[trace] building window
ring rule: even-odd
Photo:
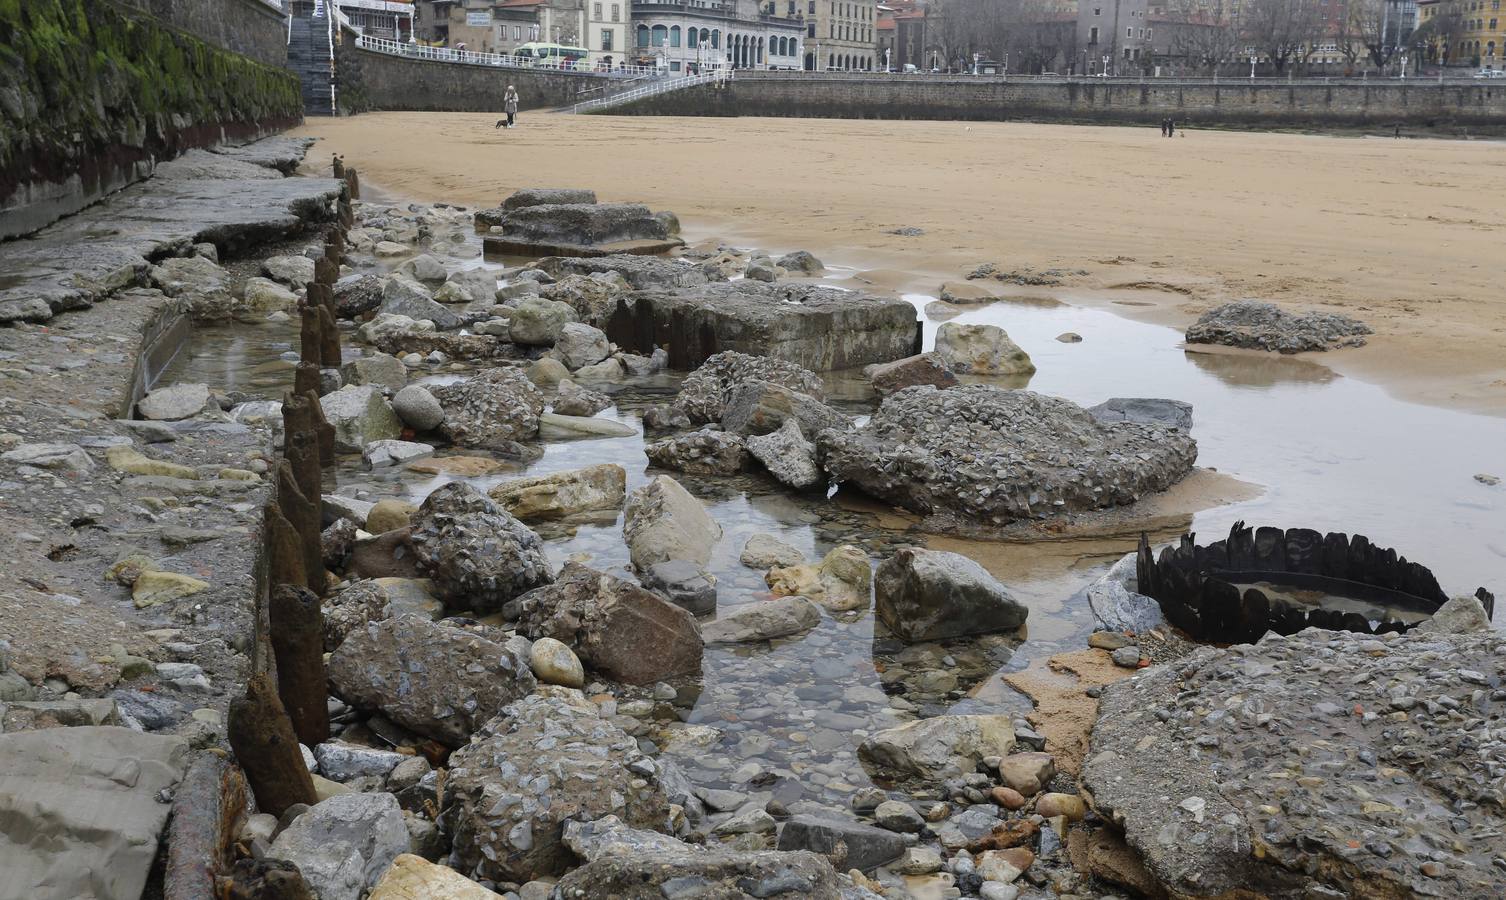
[[[1133,28],[1126,28],[1126,38],[1130,38],[1133,37]]]
[[[689,28],[686,33],[686,44],[687,48],[696,49],[699,44],[699,31],[695,28]]]
[[[816,14],[816,0],[809,0],[808,7],[808,13],[812,15]]]
[[[594,3],[594,20],[601,21],[603,17],[603,3]]]
[[[1101,15],[1101,8],[1095,8],[1093,14],[1096,17]]]
[[[621,5],[614,3],[611,7],[611,21],[615,23],[620,21],[620,13]]]
[[[813,21],[807,24],[807,38],[816,38],[816,25]]]
[[[641,48],[645,48],[649,46],[650,34],[648,27],[641,23],[637,28],[636,33],[636,45]]]
[[[522,26],[515,25],[513,28],[513,40],[522,40]]]
[[[681,70],[681,63],[678,61],[672,61],[670,64],[670,71],[677,72]]]
[[[1095,45],[1099,43],[1099,29],[1096,25],[1090,28],[1090,33],[1088,43],[1090,45]]]
[[[669,46],[677,48],[681,46],[681,29],[679,25],[671,27],[670,32],[670,42]]]
[[[601,50],[609,52],[614,50],[613,43],[613,31],[610,29],[603,29],[601,33]]]

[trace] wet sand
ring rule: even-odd
[[[1366,348],[1313,355],[1327,366],[1378,383],[1401,398],[1506,416],[1506,306],[1498,266],[1505,229],[1496,206],[1506,193],[1506,147],[1497,142],[1204,132],[1168,140],[1147,129],[999,123],[903,122],[773,119],[706,119],[525,115],[520,129],[497,131],[494,116],[480,114],[384,113],[312,121],[299,132],[324,139],[309,156],[322,164],[335,151],[360,169],[364,181],[413,199],[490,206],[517,187],[592,186],[603,200],[635,200],[678,213],[691,240],[714,237],[774,251],[802,248],[863,270],[878,287],[934,293],[938,282],[989,261],[1006,270],[1063,268],[1074,271],[1059,288],[999,288],[1013,295],[1045,295],[1178,326],[1217,303],[1249,296],[1294,308],[1339,311],[1367,320],[1378,332]],[[904,226],[924,229],[918,237],[887,233]]]

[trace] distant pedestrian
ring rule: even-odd
[[[1168,136],[1168,124],[1169,120],[1164,116],[1160,123],[1160,127],[1161,135],[1164,137]]]
[[[1399,123],[1395,125],[1394,136],[1395,140],[1400,138],[1400,127]]]
[[[519,96],[513,85],[508,85],[504,98],[505,109],[507,117],[506,127],[510,128],[515,126],[515,118],[518,110]]]
[[[1166,126],[1167,130],[1167,137],[1173,137],[1175,133],[1175,123],[1174,119],[1168,118]]]

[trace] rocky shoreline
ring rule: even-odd
[[[1491,895],[1505,879],[1497,781],[1499,650],[1474,599],[1451,600],[1434,630],[1373,638],[1311,630],[1251,646],[1198,650],[1162,619],[1120,567],[1088,590],[1099,628],[1080,652],[1113,676],[1066,689],[1093,704],[1102,693],[1084,765],[1025,707],[972,696],[1017,646],[1030,609],[977,562],[907,537],[832,542],[813,551],[712,515],[705,498],[755,480],[768,496],[817,505],[833,483],[926,516],[933,528],[1000,528],[1122,507],[1167,488],[1192,471],[1191,409],[1169,400],[1117,399],[1090,409],[957,376],[1007,374],[1032,364],[1000,328],[951,329],[923,354],[913,305],[821,285],[812,255],[682,247],[671,257],[642,255],[651,242],[678,245],[674,216],[576,191],[529,191],[478,214],[451,207],[349,202],[357,180],[235,178],[207,171],[238,208],[281,210],[154,232],[140,263],[102,280],[37,269],[49,323],[1,330],[6,369],[1,514],[26,593],[0,596],[0,784],[51,784],[46,753],[96,767],[122,753],[154,774],[127,791],[90,783],[54,785],[66,797],[114,797],[109,841],[62,820],[49,826],[55,860],[88,860],[129,873],[111,896],[142,896],[152,865],[190,840],[173,824],[235,794],[225,784],[226,707],[256,691],[259,611],[282,568],[268,561],[262,505],[293,490],[276,480],[297,426],[279,394],[235,395],[209,383],[153,384],[143,395],[137,359],[166,316],[282,328],[290,336],[279,370],[319,394],[333,455],[323,465],[321,539],[306,562],[328,736],[305,741],[297,767],[308,800],[273,806],[260,767],[241,759],[256,803],[229,814],[215,874],[231,890],[278,883],[290,896],[986,898]],[[643,458],[587,462],[589,445],[638,434],[619,412],[629,385],[650,385],[658,402],[642,403]],[[474,235],[592,252],[488,269]],[[1334,754],[1372,767],[1314,781],[1290,735],[1324,731]],[[866,400],[828,394],[829,370],[865,367]],[[1294,793],[1273,813],[1251,805],[1284,772],[1312,797]],[[338,330],[293,328],[322,306],[338,313]],[[559,555],[560,536],[589,535],[596,550]],[[42,316],[22,285],[4,308]],[[783,680],[738,682],[745,669],[787,672]],[[855,678],[849,648],[858,644],[872,680]],[[1458,677],[1444,685],[1434,662],[1451,654]],[[518,475],[543,458],[583,463]],[[1426,836],[1449,830],[1470,840],[1449,846]],[[59,510],[40,530],[35,508]]]

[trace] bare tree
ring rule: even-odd
[[[1349,0],[1344,18],[1352,40],[1359,45],[1354,51],[1357,57],[1359,46],[1363,48],[1371,63],[1379,69],[1384,70],[1396,54],[1406,47],[1411,35],[1401,33],[1403,23],[1399,11],[1391,0]]]
[[[1238,4],[1232,0],[1169,0],[1165,14],[1170,32],[1169,49],[1173,55],[1195,70],[1213,72],[1222,63],[1230,59],[1239,45]]]
[[[1244,35],[1247,42],[1265,56],[1277,73],[1284,72],[1290,63],[1303,57],[1304,48],[1311,45],[1322,36],[1322,12],[1317,0],[1249,0],[1244,5]]]

